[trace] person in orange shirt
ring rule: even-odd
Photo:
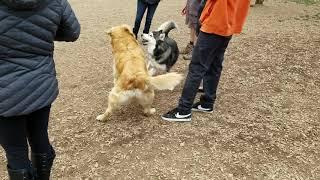
[[[202,4],[204,8],[199,8],[202,10],[199,22],[201,26],[199,33],[197,42],[194,48],[191,62],[189,66],[189,70],[179,102],[179,106],[161,116],[163,120],[184,122],[191,121],[191,111],[196,111],[209,113],[213,112],[213,108],[216,97],[216,93],[222,70],[222,66],[226,49],[233,35],[241,33],[246,18],[248,14],[250,4],[250,0],[202,0]],[[198,89],[202,80],[203,80],[203,86],[204,94],[200,97],[200,101],[194,104],[194,100]]]

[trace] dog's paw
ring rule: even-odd
[[[154,114],[156,111],[156,109],[155,108],[151,108],[150,110],[150,114]]]
[[[156,109],[154,108],[149,108],[151,109],[146,109],[144,110],[144,114],[147,116],[153,115],[156,111]]]
[[[97,121],[104,122],[107,120],[106,116],[103,114],[102,114],[96,117],[96,119]]]

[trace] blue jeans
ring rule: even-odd
[[[145,12],[147,9],[147,12],[145,24],[144,28],[143,33],[149,33],[149,32],[153,17],[158,5],[158,3],[153,4],[149,4],[142,1],[143,0],[138,0],[137,3],[137,10],[135,22],[134,29],[133,27],[133,32],[136,36],[136,38],[139,31],[141,22]]]
[[[200,101],[203,106],[207,108],[212,108],[216,98],[216,94],[222,70],[222,66],[224,58],[224,54],[231,38],[217,35],[200,32],[197,42],[193,50],[192,58],[191,62],[189,66],[189,70],[179,103],[178,108],[179,112],[190,113],[191,109],[199,87],[202,79],[203,81],[203,86],[204,94],[201,96]]]
[[[48,133],[48,123],[50,110],[50,106],[48,106],[32,113],[28,115],[19,116],[11,117],[0,117],[0,145],[5,149],[8,165],[12,169],[28,169],[32,166],[28,156],[28,141],[33,153],[46,153],[51,152],[52,148],[49,142]]]

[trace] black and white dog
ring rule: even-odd
[[[157,71],[162,71],[169,72],[172,67],[177,61],[179,54],[179,50],[176,41],[169,37],[168,34],[171,30],[177,28],[177,26],[173,21],[169,21],[164,23],[155,31],[150,32],[152,33],[142,35],[142,41],[144,45],[147,45],[148,53],[149,57],[148,58],[148,62],[147,62],[149,73],[152,75],[156,74]]]

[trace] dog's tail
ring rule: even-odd
[[[174,72],[170,73],[167,73],[165,74],[152,77],[150,77],[150,82],[153,87],[159,90],[172,90],[182,81],[183,77],[182,75]]]
[[[164,23],[158,28],[158,31],[163,30],[161,31],[167,35],[165,36],[167,36],[169,32],[173,29],[178,28],[178,27],[175,22],[172,21],[168,21]]]

